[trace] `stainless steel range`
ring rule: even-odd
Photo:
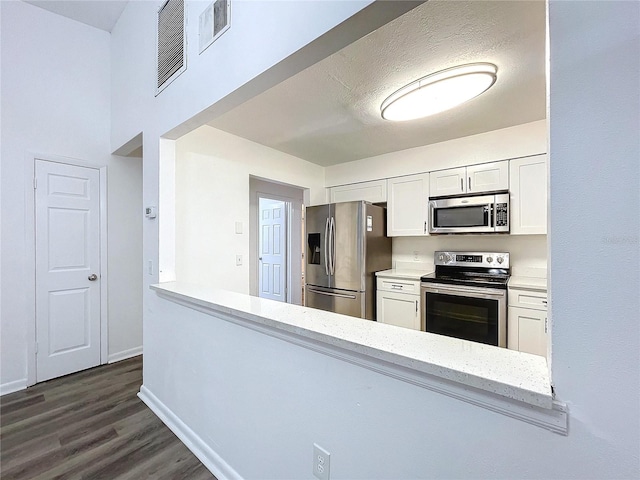
[[[506,347],[507,287],[509,276],[509,253],[479,252],[453,252],[439,251],[434,254],[435,273],[421,277],[422,317],[422,324],[425,331],[502,347]]]

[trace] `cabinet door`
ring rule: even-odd
[[[466,175],[466,167],[460,167],[458,168],[430,172],[430,196],[435,197],[465,193],[467,188]]]
[[[377,291],[377,321],[379,322],[416,330],[420,330],[420,313],[419,296],[399,293]]]
[[[387,202],[387,198],[386,179],[339,186],[330,188],[330,202],[333,203],[364,200],[373,203]]]
[[[387,211],[387,236],[418,236],[429,235],[427,226],[428,220],[429,178],[429,173],[387,179],[387,194],[388,198]]]
[[[546,311],[521,308],[519,307],[508,307],[508,340],[507,344],[508,348],[519,351],[543,356],[547,356],[547,342],[546,323],[547,315]]]
[[[547,154],[530,157],[510,160],[510,201],[511,217],[510,234],[514,235],[521,234],[547,234],[547,167],[546,162]]]
[[[466,181],[467,185],[467,193],[479,193],[503,190],[509,190],[509,161],[503,161],[477,165],[467,166],[466,171],[467,177]]]

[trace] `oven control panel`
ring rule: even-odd
[[[472,266],[489,268],[493,267],[502,268],[509,268],[509,253],[505,252],[460,252],[436,251],[434,255],[434,265],[461,266]]]

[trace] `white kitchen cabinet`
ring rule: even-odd
[[[391,237],[402,236],[421,236],[428,235],[428,210],[429,188],[429,173],[392,178],[387,180],[387,235]]]
[[[374,203],[387,202],[387,183],[386,179],[337,186],[329,188],[329,202],[332,203],[354,201],[362,200]]]
[[[413,279],[393,277],[382,277],[378,276],[377,281],[376,304],[376,318],[377,322],[383,323],[416,330],[421,330],[420,295],[420,287],[419,274],[416,274],[419,279]]]
[[[508,305],[507,348],[547,357],[547,341],[548,333],[546,292],[516,288],[508,288]]]
[[[430,172],[430,196],[435,197],[459,194],[466,192],[466,167],[460,167],[451,169]]]
[[[503,191],[509,189],[509,160],[502,161],[443,170],[430,173],[430,196],[435,197],[461,194],[482,193],[496,191]]]
[[[379,291],[377,305],[377,321],[381,323],[385,323],[397,326],[416,330],[420,330],[420,321],[419,296],[392,292]]]
[[[510,201],[511,217],[510,234],[514,235],[531,234],[547,234],[547,154],[510,160]]]

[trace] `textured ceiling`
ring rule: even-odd
[[[129,0],[24,0],[25,2],[52,12],[108,32],[111,32]]]
[[[521,124],[545,118],[545,1],[452,1],[430,0],[340,51],[210,122],[211,126],[318,164],[326,166]],[[425,119],[395,123],[381,119],[379,107],[384,99],[403,85],[430,73],[461,64],[481,61],[498,65],[498,80],[493,87],[482,95],[454,109]]]

